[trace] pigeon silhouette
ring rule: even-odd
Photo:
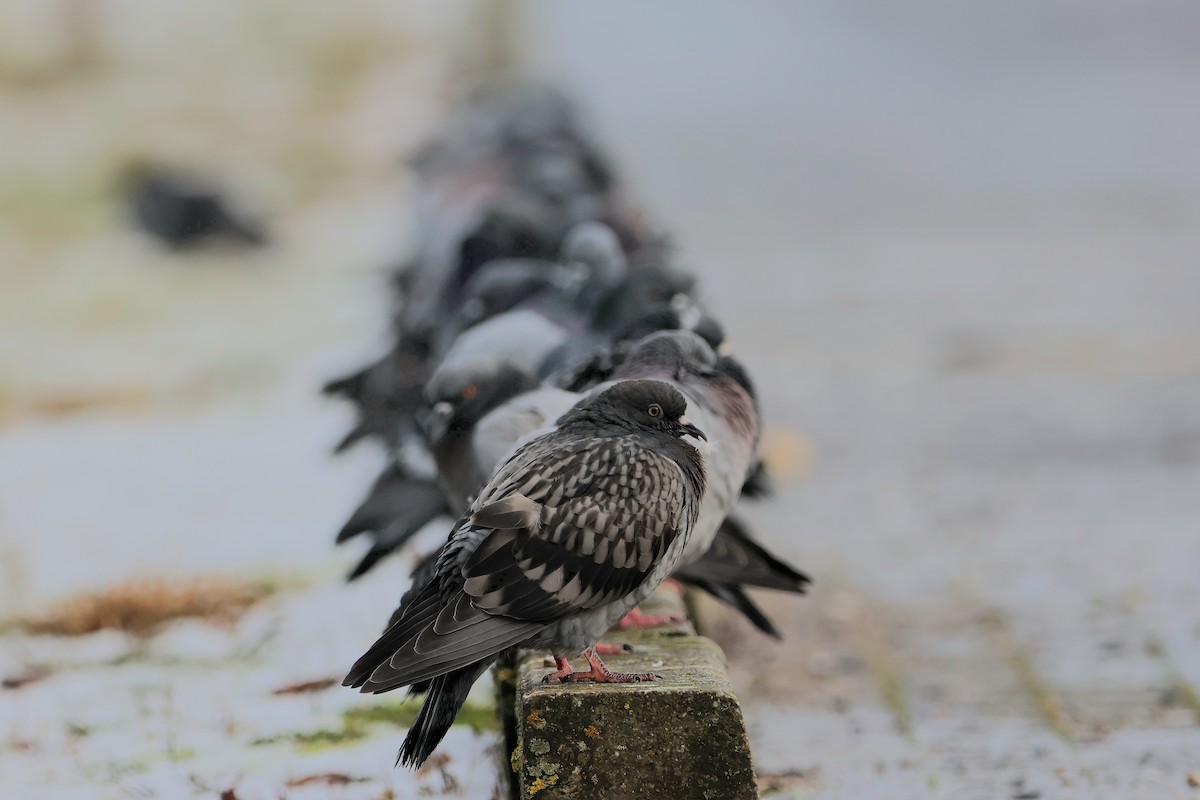
[[[228,243],[244,246],[260,246],[266,244],[266,237],[259,223],[234,211],[216,189],[197,178],[179,171],[147,165],[135,165],[127,176],[127,197],[133,219],[142,230],[170,249],[184,251],[215,243]]]

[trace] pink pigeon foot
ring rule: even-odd
[[[593,648],[589,648],[584,651],[584,656],[589,661],[590,669],[586,672],[572,672],[558,679],[562,682],[580,683],[584,682],[597,683],[636,683],[662,680],[662,676],[654,673],[621,673],[611,671],[603,662]]]
[[[621,630],[650,628],[663,625],[687,623],[687,615],[682,613],[658,614],[648,614],[641,612],[639,608],[634,608],[619,621],[616,627]]]

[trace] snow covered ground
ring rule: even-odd
[[[668,222],[761,387],[781,476],[779,497],[749,512],[758,531],[817,578],[811,599],[762,598],[788,638],[774,646],[713,609],[704,616],[729,655],[760,767],[784,791],[808,797],[1186,797],[1200,761],[1200,535],[1200,270],[1200,107],[1187,101],[1200,79],[1194,3],[1030,3],[973,7],[948,2],[715,5],[530,3],[522,56],[581,95],[649,208]],[[235,622],[177,621],[146,641],[110,630],[72,638],[0,632],[0,678],[44,677],[0,692],[0,796],[29,797],[488,797],[493,779],[485,686],[443,750],[450,758],[414,777],[390,768],[410,707],[333,687],[277,696],[294,684],[338,678],[375,633],[404,585],[400,559],[349,588],[340,579],[356,554],[333,549],[332,536],[380,466],[369,447],[330,459],[349,413],[315,389],[383,344],[382,268],[403,251],[407,223],[401,155],[436,121],[469,5],[357,3],[165,4],[134,0],[99,4],[96,52],[71,68],[57,4],[20,0],[0,7],[0,570],[0,618],[40,614],[59,600],[135,577],[226,574],[279,587]],[[168,257],[126,228],[111,193],[121,162],[145,154],[207,168],[268,216],[279,243],[262,253]]]

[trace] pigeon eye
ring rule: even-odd
[[[464,388],[461,393],[462,397],[469,400],[476,396],[478,390],[476,386],[473,384]]]
[[[659,404],[655,403],[649,406],[647,410],[648,416],[656,418],[662,416],[663,412],[662,408]]]

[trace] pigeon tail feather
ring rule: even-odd
[[[495,662],[493,657],[436,678],[429,682],[422,705],[399,750],[396,764],[413,768],[419,767],[431,754],[447,733],[465,702],[472,684]]]

